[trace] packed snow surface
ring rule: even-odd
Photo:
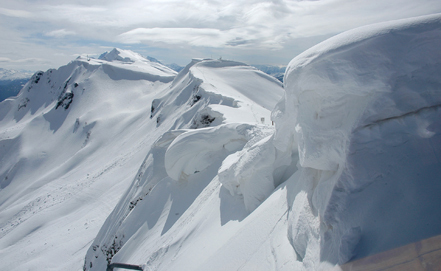
[[[250,68],[233,62],[194,60],[172,82],[166,94],[153,100],[150,117],[166,132],[157,137],[129,188],[108,218],[88,250],[84,266],[86,270],[104,270],[107,263],[118,262],[144,265],[147,270],[325,270],[342,263],[441,233],[440,197],[441,149],[441,14],[367,26],[340,34],[306,51],[292,60],[285,75],[285,94],[272,112],[276,127],[269,126],[265,113],[277,98],[277,84]],[[253,91],[250,80],[266,80],[255,82]],[[264,91],[257,86],[273,86]],[[240,117],[237,112],[248,112]]]

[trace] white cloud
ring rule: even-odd
[[[222,31],[223,30],[208,28],[138,28],[124,33],[118,36],[118,40],[123,43],[127,43],[127,44],[144,42],[150,44],[160,43],[173,44],[186,44],[192,46],[210,47],[241,46],[246,46],[257,36],[251,34],[247,35],[243,29],[234,29]],[[248,38],[244,38],[245,35]]]
[[[172,49],[178,54],[204,50],[221,50],[224,57],[242,54],[265,55],[286,52],[286,62],[306,48],[295,46],[296,40],[328,36],[359,26],[384,21],[441,12],[441,0],[326,0],[312,1],[290,0],[133,0],[120,1],[114,0],[43,0],[36,1],[15,0],[2,3],[0,10],[0,31],[7,40],[7,33],[18,33],[22,49],[27,42],[29,50],[37,44],[57,48],[68,55],[83,53],[76,51],[67,52],[67,45],[63,38],[73,34],[77,44],[69,47],[73,50],[83,46],[88,48],[113,45],[118,46],[143,45],[166,48],[169,55]],[[12,46],[0,52],[0,56],[10,57],[16,46]],[[44,37],[57,37],[48,43]]]
[[[191,44],[199,44],[200,46],[217,47],[223,43],[223,39],[221,31],[217,29],[200,28],[138,28],[124,33],[118,36],[118,40],[123,43],[138,43],[143,42],[160,43],[177,44],[185,42]]]
[[[299,38],[333,34],[366,24],[426,14],[430,13],[436,10],[441,11],[441,3],[436,4],[434,0],[415,1],[392,0],[384,1],[374,0],[370,1],[356,0],[287,1],[238,1],[210,2],[190,1],[184,5],[182,1],[167,1],[158,6],[155,0],[149,8],[148,15],[140,24],[150,25],[155,23],[164,27],[139,27],[133,28],[118,35],[117,40],[124,43],[145,43],[151,45],[170,44],[185,44],[191,46],[241,48],[282,49],[286,41]],[[171,8],[172,4],[177,6]]]
[[[0,8],[0,13],[1,15],[5,15],[11,17],[24,18],[28,18],[32,17],[32,13],[28,11],[24,10],[10,9],[4,8]]]
[[[44,59],[38,58],[34,58],[16,59],[12,59],[5,57],[0,57],[0,63],[25,63],[23,64],[30,63],[48,63],[48,61]]]
[[[58,29],[60,30],[56,30],[46,33],[45,32],[45,36],[52,37],[61,38],[70,35],[76,35],[76,33],[72,31],[69,31],[65,29]]]

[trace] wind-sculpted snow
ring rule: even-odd
[[[132,253],[135,248],[140,251],[150,251],[150,265],[162,264],[161,258],[169,251],[175,251],[180,248],[174,245],[176,231],[185,230],[178,235],[187,235],[189,230],[185,225],[191,222],[194,202],[200,202],[202,197],[208,199],[205,190],[210,186],[219,186],[219,181],[215,179],[222,162],[227,156],[252,144],[273,133],[274,128],[269,125],[270,108],[274,106],[283,93],[281,85],[277,80],[251,67],[234,61],[200,59],[192,61],[186,68],[181,71],[171,85],[152,101],[150,111],[150,121],[155,124],[156,134],[147,136],[152,139],[158,137],[147,155],[131,186],[109,217],[95,240],[92,244],[86,257],[84,268],[92,270],[103,270],[109,262],[126,261],[126,257],[136,256]],[[236,219],[227,209],[223,220]],[[235,198],[222,189],[222,196]],[[147,234],[149,241],[145,243],[146,238],[140,238],[139,234]],[[263,97],[267,98],[261,105],[255,103]],[[245,208],[236,208],[239,213],[246,213]],[[248,97],[242,93],[255,93]],[[235,84],[229,84],[232,79]],[[228,198],[225,204],[230,204]]]
[[[244,200],[245,207],[248,211],[252,211],[260,205],[273,191],[276,186],[273,175],[274,168],[274,164],[276,157],[276,151],[273,145],[269,134],[267,137],[253,145],[248,146],[239,151],[232,154],[224,160],[222,166],[219,171],[219,179],[223,186],[230,191],[231,195],[242,195]]]
[[[159,126],[167,118],[175,120],[172,129],[189,128],[199,128],[234,122],[259,123],[270,124],[270,112],[282,95],[283,90],[279,81],[254,68],[238,62],[223,60],[211,60],[195,59],[178,74],[166,95],[153,101],[151,109],[151,118],[155,118]],[[183,112],[176,109],[184,104],[191,105]]]
[[[228,124],[210,128],[200,129],[189,131],[177,137],[169,147],[166,152],[164,161],[166,170],[169,176],[176,181],[182,181],[187,179],[189,175],[195,174],[207,168],[217,161],[221,161],[229,154],[240,150],[250,139],[253,126],[245,124]]]
[[[343,33],[306,51],[292,60],[285,75],[285,94],[272,113],[277,128],[259,125],[260,110],[270,107],[276,97],[262,97],[258,82],[251,88],[249,79],[256,80],[256,71],[233,62],[195,60],[178,75],[166,94],[152,102],[151,117],[160,129],[167,130],[150,151],[128,191],[104,225],[88,252],[85,263],[85,270],[103,270],[108,261],[145,265],[145,270],[326,270],[338,264],[441,233],[440,197],[441,155],[441,68],[441,14],[368,26]],[[240,111],[252,117],[235,116]],[[234,70],[242,76],[232,76]]]
[[[81,269],[79,261],[88,246],[83,270],[105,270],[107,263],[116,262],[144,265],[145,270],[325,270],[340,264],[441,233],[440,197],[441,183],[441,33],[441,14],[362,27],[340,34],[306,51],[291,61],[284,76],[285,93],[277,80],[245,64],[223,60],[195,59],[177,75],[166,68],[135,53],[117,49],[96,59],[78,59],[56,70],[36,73],[18,96],[0,103],[0,261],[6,269],[26,270],[38,266],[46,270]],[[270,126],[270,111],[274,108],[272,115],[277,126]]]
[[[441,73],[441,15],[430,16],[369,26],[353,30],[334,37],[310,49],[292,60],[287,69],[285,77],[286,96],[273,113],[276,123],[275,145],[281,150],[298,150],[302,174],[298,181],[311,182],[313,186],[307,192],[309,200],[296,205],[297,198],[304,194],[299,193],[290,212],[291,217],[301,216],[291,221],[290,229],[293,246],[301,257],[305,259],[312,257],[318,262],[343,263],[352,258],[358,258],[441,233],[441,216],[437,206],[441,205],[441,199],[433,191],[440,191],[441,161],[437,158],[441,153],[440,139]],[[316,225],[306,231],[303,224]],[[304,213],[298,211],[307,207],[311,211]]]

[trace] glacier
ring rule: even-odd
[[[144,270],[337,270],[341,264],[441,234],[440,196],[441,184],[441,13],[365,26],[339,34],[309,49],[292,59],[287,67],[283,83],[248,65],[228,60],[194,59],[177,74],[168,68],[130,51],[115,49],[95,59],[80,58],[56,70],[36,73],[18,96],[0,103],[0,261],[9,269],[26,270],[39,266],[43,270],[105,270],[109,262],[142,265]]]

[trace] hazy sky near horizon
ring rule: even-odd
[[[230,59],[255,64],[287,65],[292,58],[306,49],[331,36],[352,28],[379,22],[431,14],[441,12],[441,1],[437,0],[230,0],[128,0],[124,1],[108,0],[0,0],[0,30],[2,37],[0,44],[0,67],[10,69],[41,70],[60,67],[79,55],[96,56],[115,47],[132,50],[146,56],[152,56],[165,63],[176,63],[185,66],[193,57],[206,57]]]

